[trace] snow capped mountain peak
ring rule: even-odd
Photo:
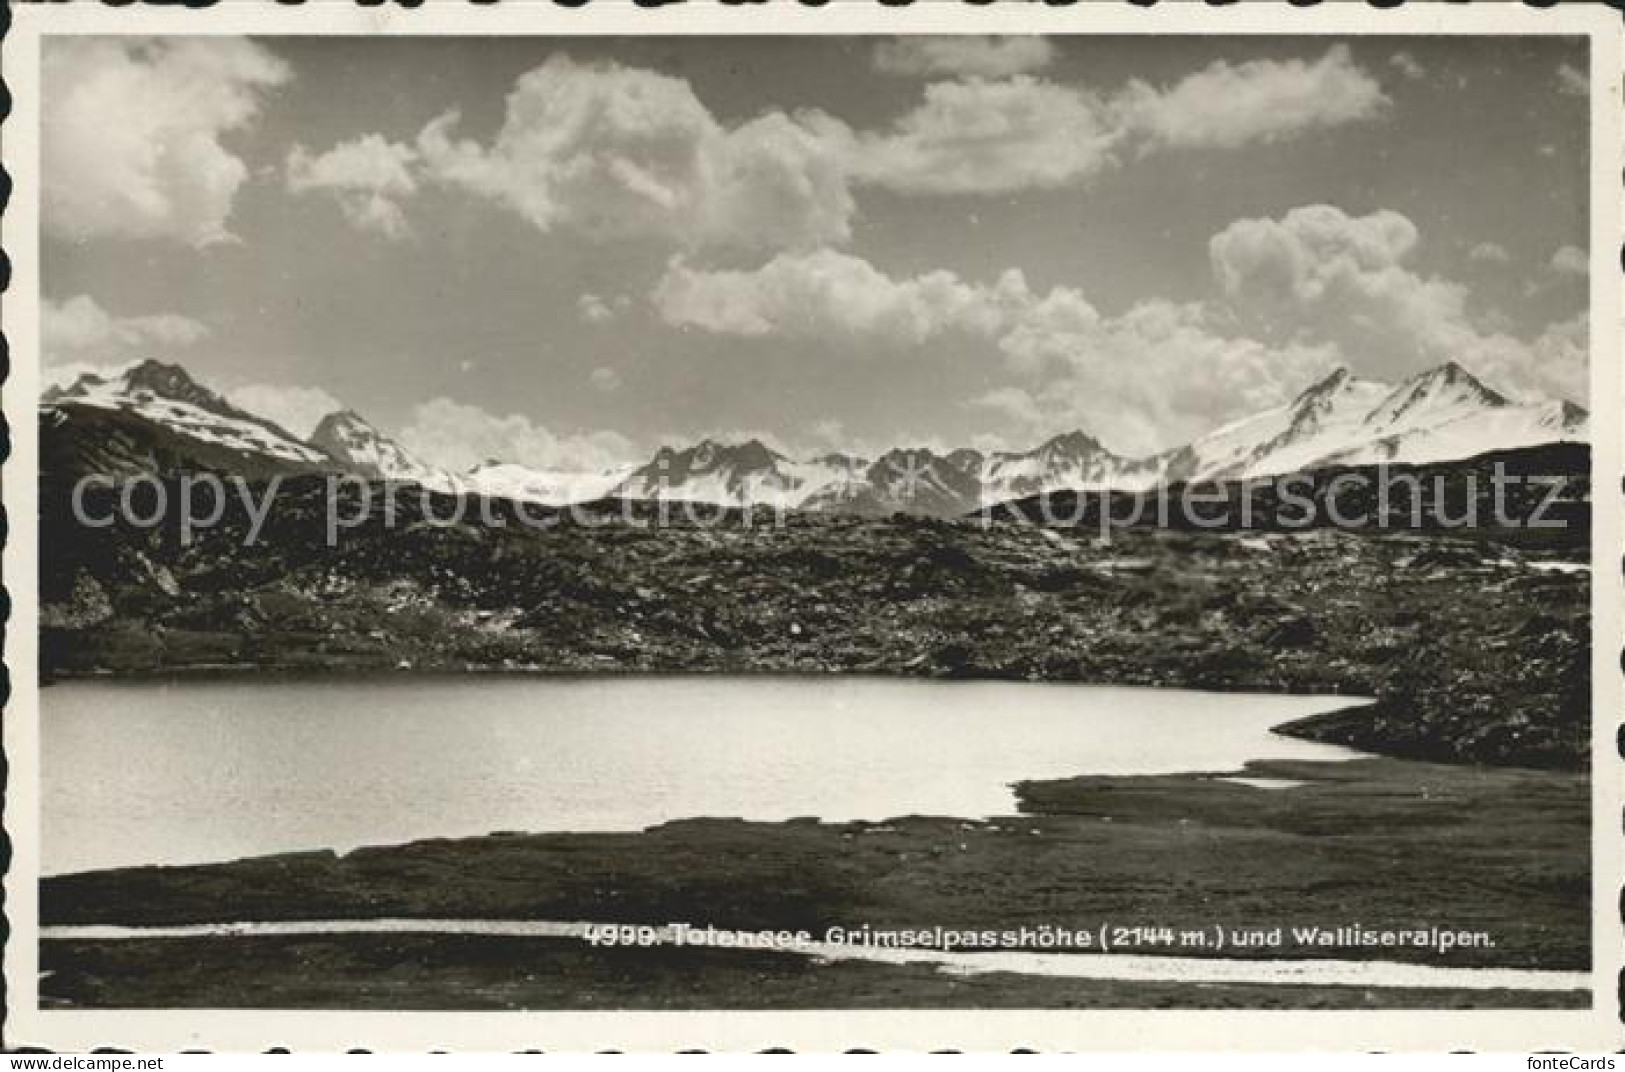
[[[158,396],[199,405],[225,405],[221,397],[198,384],[181,365],[146,359],[129,368],[122,376],[123,388],[131,394],[146,391]]]
[[[1401,389],[1409,388],[1420,393],[1432,393],[1447,392],[1476,399],[1487,405],[1498,406],[1507,404],[1508,400],[1501,394],[1491,389],[1460,364],[1452,360],[1418,374],[1400,385]]]
[[[1367,426],[1392,429],[1400,425],[1411,427],[1453,419],[1473,410],[1502,408],[1511,404],[1506,397],[1488,387],[1456,362],[1451,361],[1421,373],[1402,383],[1367,416]]]
[[[1457,361],[1450,359],[1414,378],[1421,380],[1439,382],[1448,384],[1459,383],[1466,384],[1479,391],[1488,394],[1494,394],[1476,377]]]
[[[664,444],[646,463],[586,472],[560,471],[494,458],[457,477],[420,460],[352,409],[329,413],[305,443],[270,421],[241,410],[173,364],[148,359],[112,373],[87,374],[42,396],[42,419],[53,428],[76,416],[82,426],[108,428],[96,410],[120,410],[162,427],[159,442],[190,442],[168,454],[207,468],[256,472],[336,468],[379,479],[556,505],[614,496],[878,515],[903,512],[953,517],[992,503],[1060,490],[1145,490],[1156,485],[1269,477],[1332,465],[1435,462],[1471,457],[1491,450],[1586,438],[1590,418],[1585,409],[1566,401],[1514,402],[1453,361],[1425,371],[1396,386],[1364,380],[1339,366],[1301,390],[1289,403],[1234,421],[1185,446],[1146,458],[1120,458],[1083,428],[1059,434],[1026,451],[897,447],[872,459],[835,451],[803,460],[787,456],[755,438],[729,442],[708,437],[688,446]]]
[[[1346,366],[1339,365],[1323,378],[1304,389],[1293,401],[1292,407],[1296,409],[1313,404],[1320,400],[1334,395],[1353,379],[1352,374]]]
[[[965,514],[978,506],[981,483],[974,470],[967,471],[950,456],[942,456],[923,446],[888,450],[859,473],[840,480],[834,480],[807,497],[801,504],[804,509],[875,515],[903,512],[948,517]]]
[[[1079,429],[1055,436],[1038,447],[1031,453],[1047,458],[1070,457],[1085,457],[1106,451],[1096,438]]]
[[[1137,478],[1128,472],[1132,465],[1103,446],[1095,437],[1080,429],[1055,436],[1029,451],[1001,451],[978,457],[968,471],[976,473],[982,484],[980,498],[984,504],[1054,490],[1075,490],[1104,487],[1136,482]]]
[[[108,376],[86,372],[70,385],[49,389],[40,398],[45,407],[72,405],[133,413],[182,437],[203,444],[212,451],[224,450],[265,455],[280,462],[301,465],[321,465],[327,457],[270,420],[243,411],[199,383],[181,366],[147,358]]]
[[[1563,401],[1518,404],[1485,384],[1454,360],[1423,372],[1396,386],[1364,416],[1358,440],[1325,455],[1317,464],[1425,463],[1470,457],[1493,450],[1585,437],[1589,417],[1582,408]]]
[[[48,389],[42,398],[45,403],[80,402],[91,404],[110,402],[127,409],[129,404],[160,400],[192,406],[232,418],[251,416],[232,405],[221,396],[198,383],[182,366],[145,358],[106,375],[93,372],[84,373],[70,385]]]
[[[1339,369],[1299,393],[1290,403],[1257,413],[1223,426],[1166,455],[1163,478],[1167,482],[1209,482],[1258,476],[1300,468],[1325,452],[1319,445],[1329,426],[1356,423],[1388,389],[1379,385],[1364,385]]]
[[[415,483],[435,489],[448,488],[451,484],[448,474],[421,461],[354,411],[347,409],[328,414],[318,424],[309,442],[351,470],[372,478]]]
[[[799,499],[805,477],[793,471],[799,467],[755,438],[736,444],[724,444],[707,437],[688,449],[663,445],[647,465],[634,469],[613,490],[620,497],[703,502],[731,506],[789,504]]]
[[[343,447],[353,442],[357,444],[367,440],[382,438],[381,434],[355,411],[346,409],[327,414],[318,423],[311,435],[311,442],[328,450],[329,446]]]
[[[1568,404],[1517,405],[1482,382],[1453,360],[1420,373],[1395,386],[1358,379],[1340,367],[1299,393],[1290,404],[1234,422],[1169,455],[1167,480],[1219,480],[1271,476],[1328,465],[1436,461],[1468,457],[1498,448],[1529,445],[1583,435],[1585,412]]]
[[[742,443],[729,447],[721,447],[718,451],[719,457],[735,467],[748,470],[767,469],[785,460],[784,456],[768,447],[758,439],[752,438]]]
[[[1334,427],[1340,428],[1351,423],[1365,412],[1373,401],[1388,393],[1385,385],[1357,379],[1344,367],[1339,367],[1329,375],[1300,393],[1288,408],[1289,420],[1286,429],[1269,444],[1269,449],[1276,450],[1292,446]]]

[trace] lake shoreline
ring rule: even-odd
[[[1341,760],[1359,754],[1345,748],[1282,737],[1271,728],[1294,718],[1339,709],[1350,699],[1041,683],[807,676],[593,676],[558,678],[309,677],[272,682],[242,677],[65,684],[42,697],[42,765],[53,786],[44,796],[42,872],[48,875],[140,865],[208,863],[272,853],[404,843],[427,837],[473,837],[498,829],[529,832],[634,832],[675,819],[729,817],[771,822],[816,815],[827,824],[925,813],[975,820],[1017,812],[1016,783],[1038,779],[1232,770],[1255,758]],[[213,816],[208,824],[195,823],[200,807]]]
[[[1302,781],[1297,789],[1267,790],[1225,782],[1220,774],[1064,779],[1018,785],[1022,813],[993,822],[911,816],[882,824],[689,819],[627,834],[519,834],[430,841],[337,853],[302,853],[191,867],[148,867],[60,876],[41,883],[42,925],[173,924],[240,919],[423,917],[603,919],[659,925],[680,921],[741,929],[915,926],[1209,926],[1219,914],[1230,925],[1411,927],[1434,924],[1493,934],[1493,948],[1405,952],[1400,959],[1444,965],[1584,970],[1589,963],[1589,793],[1586,778],[1552,772],[1448,766],[1372,758],[1335,763],[1261,762],[1234,773]],[[182,984],[186,949],[155,940],[112,951],[93,942],[45,942],[46,994],[74,1003],[186,1002]],[[454,976],[485,995],[512,989],[510,956],[478,943],[355,937],[290,940],[341,976],[376,956],[458,1007],[443,980]],[[569,1007],[591,1007],[642,977],[652,1008],[686,1001],[670,965],[694,951],[620,950],[618,982],[601,978],[591,952],[566,958],[581,989]],[[892,979],[898,972],[866,964],[826,974],[798,972],[795,991],[814,1004],[839,1006],[854,974]],[[248,1006],[290,1001],[289,980],[228,971],[210,981]],[[396,961],[396,952],[414,944],[428,950],[464,949],[447,977]],[[898,1003],[942,995],[940,981],[899,968],[912,981],[888,991]],[[1183,1005],[1204,1000],[1201,986],[1169,984],[1146,991]],[[1359,1005],[1370,996],[1317,994],[1311,986],[1295,999]],[[1245,1000],[1292,1004],[1297,987],[1276,986]],[[1259,957],[1306,956],[1304,949],[1250,950]],[[723,995],[729,1007],[753,1001],[740,989]],[[557,978],[534,984],[529,994],[556,993]],[[1472,1004],[1460,994],[1440,993],[1435,1000]],[[1058,992],[1083,1000],[1081,985]]]
[[[640,528],[407,530],[390,533],[386,551],[366,540],[327,548],[316,531],[294,525],[279,548],[288,560],[241,560],[228,548],[195,548],[175,560],[148,550],[119,575],[99,578],[69,562],[43,581],[42,670],[54,677],[242,673],[799,674],[1054,682],[1376,698],[1381,707],[1283,727],[1284,734],[1430,761],[1583,771],[1590,749],[1589,575],[1537,568],[1551,549],[1513,549],[1461,536],[1423,534],[1118,532],[1107,542],[1076,530],[1017,524],[793,516],[779,529]]]

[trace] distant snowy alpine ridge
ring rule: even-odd
[[[75,416],[81,435],[88,416],[111,412],[151,423],[169,444],[191,444],[212,461],[237,454],[256,472],[277,464],[293,470],[338,470],[369,478],[411,482],[442,492],[469,493],[556,505],[613,497],[874,515],[899,512],[952,517],[998,502],[1061,490],[1145,490],[1161,485],[1268,477],[1333,465],[1442,462],[1470,457],[1493,450],[1588,438],[1588,412],[1568,402],[1518,403],[1489,387],[1452,361],[1394,385],[1360,379],[1340,367],[1287,403],[1221,427],[1182,447],[1139,459],[1119,456],[1082,430],[1059,435],[1026,452],[897,448],[871,459],[841,452],[796,460],[756,440],[663,447],[646,463],[590,472],[541,470],[498,458],[459,474],[428,464],[350,409],[327,415],[305,441],[272,422],[238,408],[196,381],[180,366],[147,360],[112,375],[89,374],[45,393],[41,406],[55,425]]]

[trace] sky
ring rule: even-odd
[[[48,379],[157,356],[302,434],[329,410],[351,407],[434,463],[461,468],[495,457],[547,468],[595,468],[645,457],[659,444],[756,437],[795,455],[916,445],[1022,448],[1080,427],[1124,455],[1164,449],[1291,397],[1337,365],[1390,383],[1452,359],[1515,398],[1586,400],[1588,58],[1584,39],[1461,37],[1036,37],[1032,38],[47,38],[42,105],[43,338]]]

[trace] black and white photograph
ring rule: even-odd
[[[256,12],[19,11],[6,53],[10,256],[7,511],[8,1045],[369,1049],[666,1048],[709,1038],[639,1014],[791,1014],[747,1037],[808,1047],[1155,1047],[1192,1024],[1215,1050],[1258,1045],[1187,1013],[1274,1014],[1280,1048],[1618,1048],[1619,530],[1619,29],[1601,11],[1523,12],[1503,31],[1479,13],[1328,13],[1164,12],[1143,32],[1062,11],[924,19],[882,9],[848,29],[834,10],[784,33],[759,11],[708,29],[695,12],[616,19],[563,10],[451,28],[451,4],[366,20],[268,5]],[[430,1038],[419,1013],[503,1014],[496,1036],[458,1018]],[[1329,1034],[1301,1013],[1359,1014]]]

